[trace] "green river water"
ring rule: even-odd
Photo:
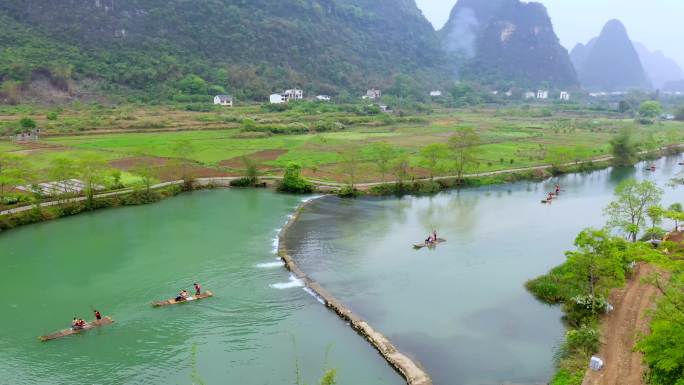
[[[612,200],[615,186],[627,177],[652,180],[663,187],[672,176],[684,168],[677,165],[679,157],[657,160],[657,172],[646,171],[643,163],[633,168],[611,169],[584,174],[572,174],[540,183],[521,183],[447,192],[431,197],[347,200],[329,197],[312,202],[288,237],[287,246],[300,267],[351,309],[392,340],[399,349],[416,358],[428,370],[436,385],[546,384],[553,372],[553,353],[564,333],[560,309],[539,303],[524,289],[524,283],[564,261],[564,251],[571,249],[575,236],[586,226],[602,227],[605,223],[601,210]],[[448,241],[433,249],[413,250],[411,244],[422,242],[433,228]],[[539,202],[558,181],[564,190],[559,199],[548,206]],[[684,192],[681,186],[676,189],[666,187],[663,203],[684,202]]]
[[[326,348],[330,343],[329,366],[339,369],[339,384],[400,384],[404,382],[367,343],[291,279],[273,253],[275,235],[302,198],[261,191],[239,191],[217,190],[187,194],[152,205],[101,211],[19,229],[0,235],[0,293],[0,384],[192,384],[193,367],[191,358],[194,345],[197,349],[195,371],[206,384],[262,385],[269,384],[295,384],[297,359],[304,383],[315,384],[324,369]],[[36,337],[68,327],[73,316],[92,318],[91,305],[114,318],[115,324],[82,334],[44,343],[39,342]],[[199,302],[155,309],[149,303],[174,296],[180,288],[189,288],[196,279],[216,297]]]
[[[298,365],[304,382],[313,385],[326,366],[338,368],[340,385],[403,384],[402,380],[363,339],[293,280],[274,256],[274,237],[302,198],[253,190],[218,190],[190,193],[153,205],[107,210],[13,230],[0,235],[0,291],[0,384],[192,384],[193,372],[207,384],[295,384]],[[552,373],[552,353],[563,333],[559,309],[539,304],[523,289],[523,283],[562,261],[577,232],[588,225],[602,226],[601,209],[610,201],[615,184],[627,177],[649,178],[661,184],[681,169],[675,157],[658,161],[658,172],[648,172],[639,167],[564,176],[560,180],[565,191],[551,206],[538,203],[556,180],[539,183],[523,183],[443,193],[433,197],[345,200],[327,197],[312,202],[288,236],[287,245],[304,270],[429,370],[437,385],[543,384]],[[36,340],[39,335],[66,328],[74,315],[91,319],[90,305],[113,317],[116,324],[44,344]],[[159,309],[151,308],[150,301],[170,298],[197,280],[216,295],[212,299]],[[413,251],[409,245],[421,241],[433,227],[448,241],[434,250]],[[684,200],[682,190],[666,189],[665,204]],[[193,346],[197,350],[195,366],[192,362]]]

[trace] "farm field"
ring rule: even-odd
[[[645,149],[684,141],[684,123],[665,122],[644,126],[622,117],[584,111],[555,111],[545,108],[508,108],[452,109],[436,108],[430,113],[361,115],[324,106],[317,110],[294,109],[280,112],[268,111],[252,106],[202,112],[187,111],[172,107],[123,107],[85,107],[55,111],[33,107],[6,107],[0,111],[0,125],[7,131],[23,117],[33,118],[43,134],[39,142],[19,143],[0,141],[0,152],[13,152],[26,158],[31,168],[31,183],[48,180],[48,167],[58,158],[77,159],[85,154],[96,154],[123,172],[123,182],[134,185],[139,180],[131,171],[134,164],[145,162],[161,166],[178,157],[174,149],[178,142],[190,142],[192,150],[185,153],[182,160],[191,163],[196,176],[235,176],[244,174],[243,156],[252,159],[264,175],[279,175],[289,162],[301,163],[306,177],[330,181],[345,181],[345,176],[340,167],[344,153],[353,149],[361,155],[357,182],[379,181],[382,177],[376,166],[375,144],[386,143],[409,160],[411,177],[428,176],[419,150],[433,143],[447,143],[456,131],[465,127],[473,128],[481,138],[476,163],[465,172],[483,172],[553,163],[561,152],[567,161],[584,160],[609,154],[611,138],[623,128],[631,128],[637,141]],[[436,174],[449,175],[453,171],[449,160],[445,160]],[[160,173],[160,180],[175,178],[174,173]]]

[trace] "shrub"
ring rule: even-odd
[[[58,115],[57,112],[49,112],[46,116],[47,120],[54,121],[58,119]]]
[[[579,327],[593,322],[598,316],[600,314],[605,312],[607,305],[607,301],[603,298],[598,296],[584,295],[572,297],[569,301],[564,303],[563,308],[567,322],[572,325]]]
[[[338,193],[338,196],[344,198],[354,198],[362,194],[355,188],[349,185],[345,185]]]
[[[20,120],[19,124],[21,129],[25,131],[28,130],[35,129],[36,127],[36,123],[33,119],[26,117],[25,117]]]
[[[231,187],[237,187],[239,188],[250,187],[254,186],[255,182],[254,180],[248,177],[242,177],[244,178],[240,178],[232,180],[229,183]]]
[[[297,163],[289,163],[286,168],[283,179],[278,188],[278,191],[283,192],[303,194],[313,192],[313,185],[301,176],[301,165]]]

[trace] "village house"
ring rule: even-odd
[[[327,102],[331,101],[331,97],[328,95],[317,95],[316,98],[316,100],[320,101],[324,101]]]
[[[214,98],[214,105],[220,105],[224,106],[233,107],[233,97],[229,95],[216,95]]]
[[[299,89],[290,89],[278,94],[270,94],[269,100],[271,104],[279,104],[286,103],[292,101],[302,100],[304,96],[303,90]]]
[[[439,90],[432,90],[429,95],[434,98],[443,96],[442,95],[442,92]]]
[[[543,100],[548,99],[548,91],[544,90],[538,90],[536,96],[537,99],[541,99]]]
[[[22,132],[11,137],[13,141],[20,142],[29,142],[38,141],[40,137],[41,131],[41,130],[37,128],[32,130]]]
[[[294,88],[296,89],[290,89],[285,91],[282,95],[283,99],[288,102],[293,101],[302,100],[304,96],[303,91],[303,90]]]
[[[381,91],[373,88],[368,90],[367,89],[366,95],[365,95],[361,98],[365,99],[369,99],[373,100],[378,99],[381,97]]]
[[[526,100],[527,99],[532,99],[536,97],[536,94],[535,93],[530,91],[531,92],[526,92],[524,96]]]
[[[564,91],[563,90],[560,94],[560,100],[563,101],[569,101],[570,99],[570,94],[568,92]]]

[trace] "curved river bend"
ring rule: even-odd
[[[393,342],[399,350],[416,358],[439,385],[539,384],[547,382],[553,371],[552,355],[564,333],[560,310],[537,302],[524,288],[524,282],[545,272],[564,261],[564,252],[572,247],[575,236],[585,227],[603,227],[602,209],[612,200],[615,186],[628,177],[652,180],[662,186],[683,167],[677,165],[678,157],[657,160],[658,172],[645,171],[643,162],[634,168],[610,169],[583,174],[568,175],[541,183],[520,183],[448,192],[431,197],[347,200],[328,197],[311,202],[288,232],[287,249],[302,270]],[[421,242],[432,229],[439,229],[439,235],[449,241],[433,250],[414,251],[410,245]],[[539,202],[558,180],[564,189],[559,200],[544,206]],[[665,188],[664,205],[684,201],[681,188]]]
[[[0,383],[15,384],[191,384],[195,373],[207,384],[274,385],[295,383],[297,361],[303,382],[314,384],[325,366],[338,368],[340,385],[403,384],[403,380],[379,356],[374,349],[304,290],[276,261],[274,238],[301,198],[263,191],[219,190],[190,193],[154,205],[107,210],[22,228],[0,235],[0,291]],[[552,183],[524,183],[444,193],[434,197],[345,201],[329,196],[311,203],[288,233],[287,247],[302,269],[422,364],[438,385],[532,384],[545,382],[552,371],[551,354],[563,332],[559,309],[538,304],[523,288],[523,283],[561,262],[576,233],[587,225],[602,225],[601,210],[611,198],[614,185],[630,175],[657,180],[661,185],[680,168],[675,158],[659,160],[657,173],[642,171],[643,165],[632,170],[609,170],[563,177],[564,195],[549,207],[538,203]],[[49,343],[38,343],[36,336],[67,327],[72,316],[90,317],[91,304],[116,320],[114,325]],[[213,299],[160,309],[151,308],[150,301],[168,298],[197,279],[216,294]],[[410,247],[435,227],[448,242],[433,250],[414,251]],[[667,189],[665,204],[684,200],[681,190]],[[195,366],[192,362],[193,346],[197,350]],[[326,363],[326,348],[332,344]]]

